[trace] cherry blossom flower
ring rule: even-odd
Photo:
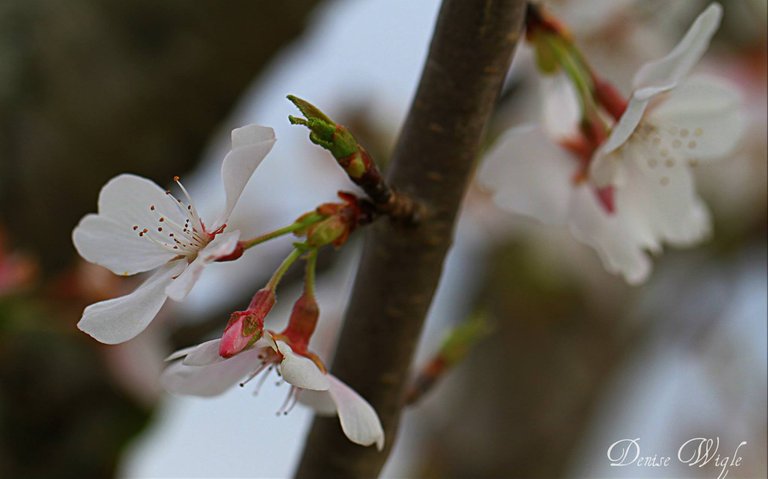
[[[208,263],[237,253],[240,231],[226,229],[228,219],[251,175],[271,149],[275,141],[274,131],[267,127],[249,125],[232,131],[232,149],[223,160],[221,171],[226,197],[224,212],[209,226],[203,222],[186,190],[175,177],[187,200],[186,204],[152,182],[136,175],[122,174],[109,181],[101,190],[98,201],[98,214],[87,214],[73,231],[73,242],[79,254],[88,261],[105,267],[119,275],[129,275],[156,270],[147,280],[130,294],[88,306],[78,324],[79,328],[103,343],[114,344],[129,340],[145,329],[168,298],[179,301],[186,297]]]
[[[298,401],[313,407],[319,414],[338,414],[343,432],[352,442],[366,446],[375,444],[380,451],[384,443],[384,433],[377,414],[368,402],[348,386],[327,372],[318,357],[308,352],[301,352],[301,345],[292,344],[289,338],[265,330],[264,336],[251,347],[229,358],[220,357],[221,339],[212,340],[177,352],[169,356],[168,360],[181,359],[168,367],[161,377],[161,381],[166,390],[175,394],[199,396],[217,396],[238,383],[242,386],[261,374],[257,391],[266,380],[272,370],[276,370],[278,375],[291,386],[289,393],[278,414],[287,414]]]
[[[633,93],[627,107],[605,141],[595,148],[569,137],[554,139],[541,127],[526,127],[510,130],[490,153],[479,175],[480,182],[493,190],[496,203],[503,208],[534,217],[548,224],[567,224],[576,239],[595,248],[609,272],[622,274],[629,283],[637,284],[646,280],[652,268],[645,251],[659,252],[662,242],[679,246],[690,245],[704,238],[711,230],[708,210],[695,191],[690,167],[700,162],[721,158],[732,150],[741,136],[743,124],[738,93],[722,81],[704,77],[683,79],[703,54],[719,24],[722,8],[714,3],[699,16],[681,41],[667,56],[643,66],[635,76]]]

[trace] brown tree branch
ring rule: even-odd
[[[379,473],[394,442],[403,404],[403,396],[413,355],[423,323],[441,274],[443,262],[451,242],[456,213],[465,191],[486,124],[489,119],[520,35],[525,7],[524,0],[445,0],[442,5],[420,84],[394,154],[388,178],[393,187],[419,201],[426,209],[417,226],[410,226],[382,221],[370,227],[332,372],[355,389],[372,404],[379,414],[386,434],[387,444],[384,453],[352,444],[343,436],[337,419],[316,418],[308,437],[305,451],[297,472],[299,478],[349,478],[374,477]]]

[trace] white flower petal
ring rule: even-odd
[[[261,363],[257,358],[250,354],[242,353],[223,361],[204,366],[189,366],[180,361],[168,366],[161,376],[161,383],[167,391],[175,394],[199,396],[214,396],[222,393],[236,384],[247,375],[255,371],[260,367]]]
[[[205,261],[202,257],[198,256],[193,262],[188,264],[181,274],[174,278],[168,285],[165,291],[166,295],[175,301],[182,301],[189,293],[201,275],[205,267],[209,262]]]
[[[324,416],[335,416],[337,413],[336,405],[328,391],[317,391],[306,389],[302,389],[298,397],[299,402],[313,409],[316,414]]]
[[[323,373],[313,361],[306,357],[294,353],[291,347],[283,341],[279,340],[276,342],[279,352],[284,356],[280,366],[281,373],[286,382],[299,388],[311,390],[327,390],[329,386],[327,375]]]
[[[98,203],[98,211],[99,215],[113,220],[117,223],[127,226],[126,231],[132,234],[137,234],[132,230],[132,226],[137,226],[141,229],[146,228],[153,231],[160,226],[171,228],[175,225],[183,225],[186,220],[187,216],[173,197],[150,180],[131,174],[122,174],[108,181],[100,192]],[[167,221],[159,222],[159,217],[163,217]]]
[[[240,235],[240,230],[231,230],[219,234],[207,245],[199,252],[198,256],[204,258],[207,262],[212,262],[221,257],[229,255],[234,251],[238,243]]]
[[[378,450],[382,450],[384,443],[384,432],[377,414],[371,405],[351,388],[333,376],[329,375],[329,392],[336,406],[342,429],[345,434],[350,441],[365,446],[376,444]]]
[[[527,126],[511,129],[500,139],[481,165],[478,177],[479,183],[493,191],[496,204],[502,209],[530,216],[549,224],[565,224],[572,187],[572,177],[577,172],[578,162],[568,152],[553,143],[540,126]]]
[[[630,100],[624,113],[612,130],[609,136],[606,140],[600,147],[594,156],[591,167],[591,173],[594,177],[603,179],[607,177],[603,170],[610,166],[603,163],[608,160],[607,156],[614,151],[622,146],[636,130],[642,120],[646,109],[649,103],[647,99],[641,100],[633,96]],[[609,181],[600,181],[601,185],[612,183]]]
[[[610,215],[601,207],[595,198],[594,193],[587,187],[579,187],[575,193],[571,211],[570,228],[571,232],[576,239],[594,248],[600,257],[606,270],[614,274],[622,274],[629,284],[638,284],[644,282],[650,274],[652,264],[643,249],[639,238],[632,235],[632,231],[639,228],[627,223],[625,215],[620,214],[617,205],[617,214]]]
[[[719,26],[722,15],[722,7],[716,3],[711,3],[707,9],[698,16],[683,38],[667,56],[646,64],[642,66],[634,77],[633,86],[640,98],[647,98],[654,95],[672,88],[685,76],[686,76],[708,48],[710,40]]]
[[[636,208],[642,207],[646,213],[632,212],[633,221],[639,221],[643,218],[658,240],[681,246],[691,245],[706,237],[710,230],[709,214],[703,203],[696,194],[692,175],[684,159],[674,147],[662,148],[661,153],[668,152],[666,156],[656,156],[657,150],[648,141],[632,141],[625,149],[628,177],[627,182],[633,189],[623,188],[617,190],[617,211],[623,207],[627,211],[629,203]],[[632,194],[631,198],[624,199],[626,194]]]
[[[130,340],[144,330],[156,315],[166,300],[165,288],[173,276],[181,272],[186,264],[182,261],[173,261],[161,267],[131,294],[93,304],[86,308],[81,319],[78,323],[78,328],[87,333],[102,343],[115,344]]]
[[[100,215],[90,214],[84,217],[73,231],[72,238],[75,248],[82,257],[88,261],[105,267],[119,275],[130,275],[154,269],[172,259],[176,254],[145,237],[141,237],[127,225],[119,223],[112,219]]]
[[[164,361],[168,362],[176,360],[184,357],[197,348],[200,345],[195,345],[197,346],[192,346],[175,351],[166,357]]]
[[[170,283],[166,289],[167,296],[176,301],[182,301],[189,293],[199,278],[206,266],[220,257],[225,256],[233,252],[239,240],[240,231],[236,230],[235,231],[222,233],[218,235],[207,245],[199,252],[197,258],[191,263],[187,267],[184,271]]]
[[[650,262],[644,251],[660,251],[662,241],[679,246],[691,245],[706,237],[710,230],[710,220],[708,210],[696,194],[691,173],[679,148],[667,143],[667,138],[651,141],[658,137],[655,131],[642,128],[640,133],[632,137],[621,149],[614,153],[621,165],[626,178],[622,185],[615,189],[615,214],[609,215],[601,209],[588,188],[581,188],[571,215],[571,230],[576,238],[596,249],[608,271],[623,274],[629,283],[635,284],[644,281],[650,272]]]
[[[219,355],[219,345],[221,341],[220,339],[215,339],[200,344],[188,351],[182,362],[184,365],[191,366],[205,366],[226,360]]]
[[[553,76],[545,76],[540,80],[543,106],[543,126],[550,138],[557,139],[567,137],[573,134],[581,116],[581,109],[575,87],[565,74],[561,73]]]
[[[648,122],[659,127],[660,136],[665,139],[667,144],[684,150],[688,157],[703,160],[721,158],[733,150],[745,131],[745,121],[741,105],[740,95],[736,87],[724,81],[712,77],[698,76],[686,81],[670,92],[666,99],[647,112]]]
[[[213,230],[226,223],[248,181],[257,167],[270,151],[276,140],[273,128],[256,125],[248,125],[232,131],[232,149],[223,160],[221,172],[226,195],[226,203],[224,211],[214,225]]]

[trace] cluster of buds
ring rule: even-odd
[[[279,268],[277,273],[265,287],[256,292],[246,310],[232,313],[219,343],[219,355],[224,358],[230,358],[252,347],[265,333],[264,322],[276,302],[276,288],[282,274]],[[309,249],[306,255],[307,265],[303,293],[294,304],[287,327],[281,332],[266,331],[274,341],[281,340],[291,346],[293,352],[310,358],[325,373],[325,367],[316,355],[308,351],[308,346],[319,319],[319,308],[314,293],[315,269],[317,249]]]
[[[264,320],[276,302],[276,287],[285,271],[303,252],[309,257],[314,257],[318,249],[329,244],[338,248],[345,244],[358,225],[369,223],[374,218],[374,210],[370,202],[347,192],[338,192],[341,203],[325,203],[299,217],[287,230],[291,230],[296,236],[305,238],[304,242],[295,244],[295,250],[277,270],[268,284],[257,292],[246,310],[232,313],[228,322],[221,340],[219,354],[225,358],[229,358],[252,346],[263,336]],[[307,273],[305,292],[295,304],[288,328],[281,334],[290,339],[292,344],[297,344],[305,350],[316,324],[319,310],[313,294],[314,268]],[[240,242],[238,246],[240,251],[256,243],[252,240],[248,242]],[[219,261],[228,260],[220,257]]]
[[[165,371],[162,380],[166,389],[175,393],[206,396],[220,393],[246,375],[240,386],[261,375],[256,391],[274,369],[281,377],[281,381],[290,385],[288,396],[276,414],[287,414],[299,400],[315,408],[319,414],[338,414],[343,431],[351,441],[364,446],[375,445],[381,450],[384,442],[384,433],[375,410],[360,396],[345,384],[330,374],[319,356],[309,350],[309,344],[318,322],[320,311],[314,293],[317,247],[305,243],[297,245],[293,253],[282,263],[266,286],[257,292],[246,310],[233,313],[221,338],[172,354],[169,359],[180,359]],[[300,257],[304,257],[306,264],[304,290],[293,306],[287,326],[280,332],[264,329],[264,321],[275,303],[275,291],[283,273]],[[312,232],[306,231],[307,238],[312,238]],[[323,225],[322,220],[313,225]]]
[[[380,212],[376,205],[387,205],[393,196],[372,159],[346,128],[335,123],[310,103],[295,97],[288,97],[301,111],[307,119],[289,117],[292,123],[309,127],[311,141],[330,151],[353,182],[364,189],[369,198],[361,198],[354,194],[342,191],[337,193],[341,201],[325,203],[296,219],[291,225],[255,238],[239,241],[232,254],[218,257],[216,261],[228,261],[239,258],[247,249],[276,237],[290,233],[302,239],[277,269],[268,283],[254,295],[247,309],[232,313],[220,339],[178,352],[170,357],[183,360],[172,365],[163,376],[167,390],[185,394],[208,395],[221,392],[217,387],[199,388],[212,378],[208,371],[225,360],[233,377],[242,372],[238,368],[244,366],[248,377],[241,386],[254,377],[275,369],[291,387],[288,397],[280,412],[286,414],[300,398],[326,397],[318,401],[322,404],[335,403],[335,411],[317,411],[338,413],[343,430],[352,441],[364,445],[376,444],[381,449],[383,442],[383,432],[375,411],[365,400],[330,374],[319,356],[308,349],[318,321],[320,312],[314,293],[315,273],[318,250],[328,244],[338,248],[344,245],[357,227],[372,222]],[[277,300],[276,290],[284,274],[300,257],[306,261],[304,290],[293,306],[287,326],[280,332],[265,329],[265,322]]]

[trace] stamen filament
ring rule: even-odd
[[[269,373],[272,371],[273,367],[271,364],[266,370],[266,371],[261,377],[259,380],[253,393],[254,396],[257,395],[269,376]]]
[[[288,413],[294,406],[297,401],[298,392],[298,388],[293,385],[290,389],[288,394],[281,407],[277,411],[276,415],[287,415]]]
[[[239,383],[239,387],[243,387],[262,372],[268,367],[266,363],[262,363],[256,370],[249,375],[246,379]]]
[[[204,230],[204,226],[197,212],[191,197],[188,192],[182,184],[179,177],[175,176],[173,181],[177,184],[184,194],[188,202],[188,209],[191,214],[193,221],[199,225],[202,231]],[[193,231],[195,229],[193,225]]]

